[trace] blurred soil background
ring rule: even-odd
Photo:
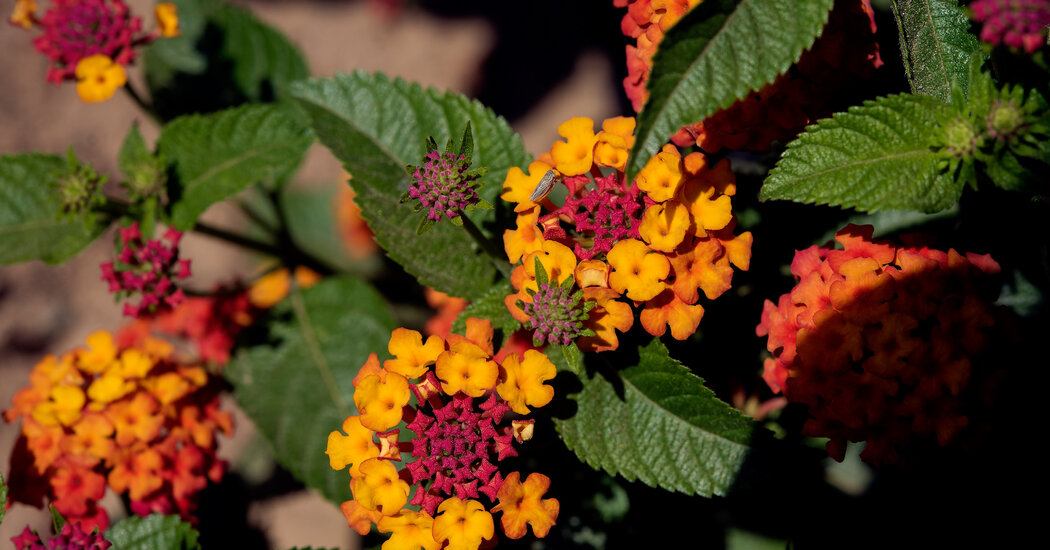
[[[302,51],[314,76],[329,76],[340,71],[374,71],[475,97],[509,120],[522,137],[528,151],[537,156],[557,140],[556,126],[573,116],[589,116],[598,123],[605,117],[631,113],[621,85],[625,73],[624,45],[619,23],[624,11],[613,7],[611,0],[502,2],[458,1],[384,1],[257,0],[236,2],[288,35]],[[0,268],[0,409],[7,409],[15,392],[28,383],[28,372],[46,354],[61,354],[83,345],[86,335],[98,329],[115,330],[125,322],[101,279],[98,265],[113,256],[113,235],[111,231],[62,267],[34,262]],[[32,34],[4,23],[0,35],[0,74],[4,75],[0,114],[0,154],[35,152],[63,154],[71,144],[79,158],[117,181],[117,153],[128,129],[136,121],[151,145],[159,128],[123,93],[100,105],[81,104],[71,83],[59,86],[45,83],[47,59],[32,48]],[[205,548],[230,543],[238,548],[357,547],[356,534],[349,530],[337,507],[297,483],[267,460],[268,450],[244,415],[237,413],[235,435],[220,442],[220,454],[232,464],[226,482],[203,493],[201,513]],[[191,232],[182,241],[182,257],[193,259],[191,288],[210,288],[218,282],[250,277],[265,260]],[[313,146],[296,179],[297,184],[343,186],[340,164],[320,145]],[[42,533],[49,530],[46,512],[15,503],[0,526],[0,548],[28,524]],[[7,463],[21,425],[0,423],[0,469],[7,478],[18,476]],[[233,228],[242,223],[234,209],[219,204],[204,215],[211,224]],[[142,15],[147,29],[152,25],[152,1],[128,0],[133,12]],[[108,494],[112,521],[120,518],[120,501]],[[129,75],[139,90],[145,89],[139,67]],[[7,17],[15,1],[0,0],[0,13]]]

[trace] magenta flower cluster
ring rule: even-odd
[[[1030,54],[1046,43],[1047,28],[1050,24],[1050,0],[977,0],[969,5],[975,21],[983,24],[980,34],[981,40],[994,45],[1003,44],[1015,48],[1021,49]]]
[[[101,54],[110,57],[117,65],[128,66],[137,55],[132,47],[150,42],[155,36],[141,33],[142,23],[140,17],[131,17],[128,7],[123,0],[53,0],[53,7],[47,11],[38,22],[43,32],[34,41],[35,48],[51,60],[47,81],[55,83],[75,79],[75,68],[81,59],[92,55]]]
[[[427,153],[425,165],[416,167],[412,175],[413,181],[408,191],[409,196],[420,201],[422,206],[429,209],[427,219],[437,222],[445,218],[451,219],[459,216],[459,212],[475,205],[480,201],[474,182],[481,176],[467,173],[470,161],[466,155],[449,152],[441,153],[435,150]]]
[[[586,249],[577,242],[574,248],[575,255],[582,260],[588,260],[608,252],[617,241],[625,239],[640,239],[638,226],[643,204],[640,191],[636,184],[626,187],[615,172],[606,176],[593,178],[597,189],[583,188],[590,180],[584,176],[565,178],[564,183],[578,192],[571,192],[562,207],[540,218],[540,224],[546,228],[544,239],[563,241],[567,238],[565,231],[556,223],[543,223],[564,216],[572,218],[577,235],[593,238],[593,245]]]
[[[518,454],[512,445],[513,434],[511,429],[497,427],[510,408],[493,393],[475,411],[474,398],[459,393],[447,404],[433,403],[433,417],[419,410],[415,412],[415,417],[406,427],[417,435],[411,442],[412,448],[411,455],[418,458],[407,465],[413,484],[420,485],[409,504],[419,505],[432,516],[439,504],[451,495],[461,499],[478,498],[481,492],[494,502],[504,480],[492,460],[499,461]],[[431,395],[429,401],[440,401],[436,395]],[[428,489],[422,484],[432,479]]]
[[[102,272],[102,280],[109,284],[109,291],[121,297],[138,294],[142,296],[137,304],[124,303],[124,316],[141,317],[158,311],[175,307],[185,299],[184,292],[175,285],[175,280],[191,276],[189,260],[178,260],[178,245],[183,233],[170,228],[166,231],[161,239],[144,240],[136,221],[131,226],[120,229],[120,248],[116,262],[106,262],[100,265]]]
[[[90,534],[85,532],[76,522],[65,523],[58,534],[50,538],[46,545],[36,533],[27,526],[20,535],[16,536],[11,539],[17,550],[106,550],[112,545],[109,541],[105,540],[100,532]]]

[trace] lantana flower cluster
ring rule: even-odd
[[[555,366],[543,353],[530,349],[522,355],[493,351],[491,322],[470,317],[466,322],[466,335],[450,334],[447,339],[432,334],[425,342],[418,332],[399,327],[392,333],[388,349],[394,357],[381,363],[374,352],[354,380],[354,402],[359,413],[346,418],[340,431],[330,432],[326,449],[333,470],[349,469],[353,498],[340,506],[350,526],[364,535],[375,523],[381,533],[393,533],[383,549],[426,548],[475,549],[495,536],[493,514],[500,511],[503,532],[512,539],[522,538],[531,524],[534,535],[544,538],[556,521],[560,505],[556,499],[544,497],[551,479],[537,472],[522,480],[518,471],[503,475],[499,462],[518,453],[514,445],[531,438],[535,421],[522,417],[552,401],[554,389],[545,383],[555,377]],[[402,426],[412,439],[401,440]]]
[[[104,539],[101,532],[87,533],[78,523],[66,523],[57,534],[47,539],[46,545],[37,533],[27,526],[20,535],[11,538],[16,550],[106,550],[112,546],[110,542]]]
[[[968,423],[961,396],[973,376],[974,358],[987,348],[996,315],[992,305],[998,294],[997,274],[1000,266],[988,255],[967,254],[872,241],[872,227],[850,225],[835,235],[843,250],[814,246],[796,253],[790,269],[799,283],[775,304],[767,299],[756,334],[768,337],[767,347],[774,356],[766,360],[764,378],[774,393],[783,392],[790,402],[807,404],[811,418],[804,426],[804,435],[828,437],[827,452],[839,461],[844,457],[846,441],[865,441],[867,445],[861,457],[872,463],[897,463],[900,451],[922,441],[935,441],[941,445],[949,444]]]
[[[585,351],[604,351],[618,348],[617,331],[626,332],[635,323],[631,303],[641,308],[640,322],[651,335],[662,336],[669,327],[674,338],[684,340],[695,332],[705,309],[697,303],[701,290],[708,299],[715,299],[731,287],[733,266],[746,271],[750,265],[751,233],[734,234],[735,223],[730,200],[736,191],[735,178],[727,158],[712,164],[710,158],[698,152],[684,156],[671,144],[655,155],[631,182],[626,181],[624,171],[633,141],[634,118],[617,117],[605,120],[597,134],[591,119],[577,116],[559,126],[558,133],[565,138],[529,166],[528,174],[516,167],[509,169],[501,197],[516,204],[516,229],[504,231],[505,249],[510,262],[517,265],[511,275],[515,292],[504,300],[514,318],[537,327],[541,322],[516,304],[532,304],[540,289],[536,265],[540,265],[551,286],[563,284],[572,277],[585,299],[595,303],[581,326],[594,334],[577,337],[576,344]],[[545,174],[553,169],[567,192],[563,205],[557,206],[548,196],[529,198]]]
[[[58,84],[68,80],[76,81],[77,94],[85,103],[106,101],[127,81],[126,69],[137,57],[136,48],[146,45],[161,37],[177,37],[179,30],[175,4],[166,2],[157,4],[155,8],[156,26],[151,32],[143,32],[142,18],[132,15],[124,0],[52,0],[50,9],[38,16],[38,2],[34,0],[17,0],[9,23],[29,30],[37,26],[42,31],[34,40],[34,47],[51,61],[46,81]]]
[[[116,261],[101,263],[102,281],[109,283],[109,291],[121,298],[139,295],[140,299],[135,305],[127,301],[124,306],[124,316],[140,317],[173,308],[185,300],[185,294],[174,282],[190,276],[190,260],[178,260],[178,246],[183,233],[168,227],[161,239],[144,239],[136,220],[131,226],[119,229],[119,250]]]
[[[1004,44],[1010,47],[1024,50],[1029,55],[1047,43],[1047,30],[1050,25],[1050,0],[977,0],[969,5],[975,22],[981,23],[980,39],[984,42],[994,45]]]
[[[834,105],[832,99],[842,94],[852,84],[870,78],[874,70],[883,64],[875,37],[876,26],[870,0],[838,0],[831,12],[829,20],[821,36],[793,67],[766,86],[704,120],[685,126],[671,139],[680,146],[696,145],[706,152],[714,153],[723,149],[766,151],[772,141],[789,141],[812,121],[831,115]],[[613,0],[614,5],[628,9],[621,22],[622,34],[636,40],[636,45],[627,45],[628,76],[624,80],[625,90],[636,111],[640,111],[648,97],[647,83],[655,54],[667,30],[698,4],[701,0]]]
[[[142,336],[138,331],[123,332],[115,336],[103,330],[87,336],[87,346],[57,357],[48,354],[30,373],[30,386],[19,391],[3,417],[9,422],[22,418],[22,435],[33,465],[23,475],[45,477],[51,503],[68,521],[78,523],[85,531],[108,527],[108,515],[97,504],[107,487],[129,498],[131,510],[140,516],[152,513],[178,514],[190,520],[197,494],[211,481],[219,482],[226,464],[216,456],[217,432],[231,433],[232,416],[219,410],[218,381],[201,367],[175,363],[173,346],[162,340]]]

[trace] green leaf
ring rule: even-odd
[[[8,264],[37,259],[53,264],[61,263],[74,256],[101,234],[105,227],[99,224],[87,224],[82,220],[65,217],[56,194],[60,178],[68,172],[66,159],[55,155],[24,154],[0,157],[0,264]]]
[[[122,145],[118,155],[118,165],[123,174],[130,179],[135,172],[144,164],[151,162],[153,156],[138,128],[138,123],[132,125]]]
[[[339,224],[337,210],[340,206],[339,186],[346,185],[341,182],[320,186],[308,186],[288,185],[280,191],[279,199],[280,209],[292,241],[298,248],[336,270],[362,276],[375,274],[381,267],[381,257],[372,253],[365,257],[354,257],[348,245],[341,236],[342,229]]]
[[[633,480],[638,479],[651,486],[708,496],[726,494],[746,458],[753,425],[748,418],[715,397],[702,380],[669,356],[666,347],[655,338],[650,344],[639,349],[639,364],[618,371],[604,370],[589,376],[581,376],[582,390],[569,398],[579,407],[572,418],[556,421],[558,430],[567,446],[589,465]]]
[[[190,550],[201,549],[198,541],[199,533],[188,523],[173,515],[153,514],[145,517],[132,516],[118,522],[105,531],[104,538],[112,543],[115,550]]]
[[[453,295],[472,299],[480,297],[498,276],[495,266],[462,229],[446,222],[439,223],[421,237],[416,235],[420,214],[414,214],[412,203],[400,204],[399,199],[412,180],[403,167],[421,163],[429,135],[442,143],[461,132],[469,120],[475,137],[473,166],[489,167],[488,175],[479,191],[481,198],[495,203],[509,167],[526,165],[529,160],[518,135],[511,130],[507,122],[479,103],[459,94],[445,93],[377,75],[356,72],[294,84],[292,94],[311,119],[315,133],[354,177],[351,181],[364,217],[376,235],[376,241],[400,264],[423,284]],[[492,240],[501,235],[501,226],[492,227],[495,211],[477,209],[469,216]]]
[[[6,482],[1,472],[0,474],[0,523],[2,523],[6,513],[7,501],[8,487]]]
[[[293,293],[272,310],[275,321],[269,324],[271,344],[254,346],[240,351],[225,372],[234,387],[237,401],[273,447],[276,460],[307,486],[318,489],[332,502],[339,503],[350,498],[348,473],[333,470],[325,453],[329,432],[338,430],[346,417],[355,413],[352,380],[372,351],[384,355],[395,323],[383,298],[363,280],[347,277],[327,278],[311,288]]]
[[[309,77],[309,70],[305,60],[295,46],[280,32],[255,18],[249,10],[218,2],[210,19],[224,31],[223,55],[233,64],[232,76],[239,89],[251,101],[268,101],[283,97],[291,82]]]
[[[953,87],[958,86],[965,96],[967,91],[968,65],[971,55],[981,48],[976,37],[969,32],[970,20],[961,10],[956,0],[894,0],[893,7],[899,29],[901,51],[912,90],[916,94],[928,95],[946,102],[950,101]]]
[[[566,368],[571,372],[578,375],[582,374],[583,368],[583,360],[582,353],[574,341],[568,345],[560,345],[550,346],[553,348],[560,348],[559,350],[561,357],[564,361],[564,368]],[[563,366],[561,360],[555,363],[560,369]]]
[[[164,127],[158,142],[158,151],[178,177],[169,191],[172,201],[172,222],[180,231],[191,228],[199,216],[212,204],[223,200],[256,183],[272,183],[286,178],[295,170],[313,137],[290,105],[248,105],[213,114],[183,116]]]
[[[629,181],[680,127],[706,118],[772,81],[791,66],[822,32],[834,0],[708,0],[695,7],[666,33],[655,56],[648,85],[650,97],[639,115],[635,143],[630,153],[627,171]]]
[[[64,516],[55,508],[53,504],[49,506],[50,515],[52,522],[52,528],[54,533],[59,533],[62,529],[68,522]]]
[[[494,329],[503,331],[504,343],[512,333],[521,328],[521,323],[512,317],[505,304],[504,298],[514,292],[513,288],[508,281],[504,281],[489,288],[479,297],[471,302],[463,312],[457,317],[452,326],[452,333],[464,334],[466,327],[466,319],[472,317],[483,319],[488,319],[492,322]]]
[[[212,112],[249,102],[267,102],[283,98],[290,82],[310,76],[307,64],[297,48],[277,30],[255,18],[248,10],[222,2],[194,0],[176,0],[180,22],[180,36],[156,41],[146,48],[143,56],[147,81],[156,110],[163,120],[169,120],[183,114]]]
[[[931,147],[941,132],[941,120],[952,114],[950,105],[928,96],[902,94],[880,98],[818,122],[792,142],[765,181],[760,196],[762,200],[775,199],[848,207],[867,212],[888,209],[908,209],[931,213],[948,208],[955,204],[962,192],[962,184],[954,181],[951,175],[937,166],[942,159]]]

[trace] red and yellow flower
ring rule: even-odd
[[[490,321],[469,318],[465,335],[450,334],[448,338],[432,335],[424,342],[420,333],[402,328],[393,331],[388,348],[393,357],[381,363],[373,353],[354,380],[354,399],[360,413],[346,418],[341,430],[329,433],[327,451],[332,469],[350,469],[352,499],[340,506],[350,526],[365,535],[375,523],[381,532],[393,534],[383,548],[461,548],[473,550],[494,537],[493,513],[502,510],[514,519],[504,522],[513,530],[506,533],[516,538],[525,533],[517,527],[522,521],[531,522],[535,534],[543,537],[557,518],[557,500],[546,498],[539,513],[528,506],[524,518],[519,497],[501,497],[505,481],[520,479],[517,471],[504,478],[497,463],[518,453],[513,443],[527,440],[532,419],[509,419],[512,412],[524,415],[551,402],[553,390],[546,382],[554,378],[555,366],[540,351],[528,350],[523,354],[495,354],[492,343],[493,331]],[[529,484],[527,498],[537,498],[549,487],[549,479],[540,492]],[[410,441],[400,441],[401,425],[415,435]],[[496,505],[487,509],[483,498]],[[419,506],[419,510],[406,509],[407,505]],[[517,498],[513,506],[502,503]]]

